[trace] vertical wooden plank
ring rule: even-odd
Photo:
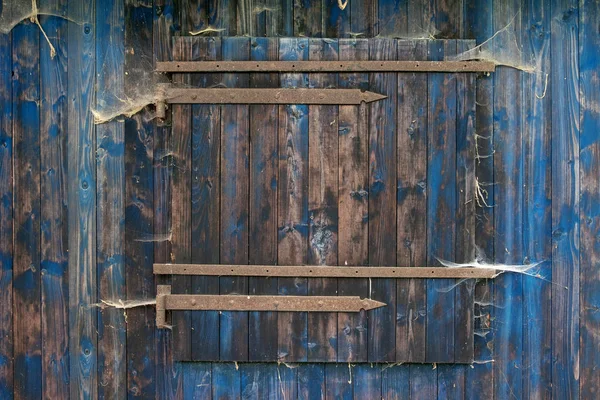
[[[241,377],[238,365],[237,363],[212,363],[212,399],[232,400],[241,398]]]
[[[478,256],[490,262],[494,259],[494,212],[493,201],[494,197],[493,118],[494,81],[493,74],[487,75],[482,74],[477,77],[476,102],[476,125],[474,146],[475,154],[475,171],[476,181],[479,186],[474,194],[475,210],[475,244],[479,252]],[[493,398],[493,363],[488,361],[493,359],[493,346],[494,332],[492,328],[493,302],[493,280],[484,280],[476,283],[474,295],[474,359],[480,361],[466,371],[465,398]],[[493,6],[491,0],[483,0],[475,2],[468,2],[466,10],[466,37],[474,37],[479,45],[493,35]]]
[[[13,275],[13,182],[13,160],[12,81],[12,33],[2,34],[0,36],[0,351],[0,398],[12,399],[14,395],[13,382]]]
[[[221,128],[221,255],[221,263],[240,264],[248,264],[249,199],[249,110],[247,105],[224,105],[221,110],[222,123]],[[248,312],[221,312],[220,317],[220,360],[228,360],[243,361],[248,359]],[[222,50],[224,60],[250,60],[250,39],[241,37],[223,39]],[[248,277],[220,277],[220,294],[248,294]],[[249,74],[225,74],[222,81],[226,87],[249,87]]]
[[[580,357],[579,361],[580,383],[580,398],[594,398],[600,391],[600,377],[595,369],[600,362],[600,355],[598,351],[598,338],[600,334],[600,282],[598,274],[598,266],[600,262],[600,252],[598,248],[598,238],[600,234],[600,140],[597,129],[600,125],[600,111],[598,107],[600,99],[598,64],[600,66],[600,57],[596,50],[600,44],[597,28],[600,22],[600,10],[595,2],[583,1],[580,5],[580,15],[579,48],[581,117],[580,134],[580,167],[579,171],[580,199],[579,209],[580,231],[580,252],[579,256],[580,270]]]
[[[125,120],[125,213],[125,265],[127,300],[134,301],[150,299],[155,296],[155,287],[152,269],[154,250],[153,203],[154,197],[153,176],[154,124],[144,119],[143,115],[139,114]],[[155,392],[154,347],[155,313],[153,307],[133,307],[127,311],[127,390],[130,396],[150,398]],[[136,93],[139,83],[134,77],[140,68],[144,68],[143,60],[152,60],[153,44],[152,32],[153,28],[152,2],[148,0],[125,4],[125,49],[133,49],[125,53],[125,77],[125,90],[126,94]]]
[[[319,400],[325,398],[325,364],[311,363],[301,364],[298,368],[298,389],[297,400]]]
[[[428,99],[427,84],[427,74],[419,73],[398,73],[397,174],[397,266],[423,267],[427,265],[427,219],[422,217],[427,213],[426,187],[427,177],[427,103]],[[426,281],[422,279],[398,279],[397,284],[396,340],[396,362],[425,362],[425,353]],[[398,60],[427,60],[427,41],[398,41]]]
[[[338,0],[322,0],[322,6],[323,10],[322,12],[324,31],[324,37],[331,38],[338,38],[345,37],[350,30],[350,16],[351,8],[348,2],[338,2]]]
[[[350,363],[327,363],[325,366],[325,399],[338,399],[349,400],[353,399],[353,389],[351,375],[352,377],[351,367]]]
[[[221,186],[220,177],[221,109],[219,105],[192,105],[192,137],[191,222],[191,259],[193,263],[219,263],[220,219],[220,204]],[[219,360],[219,313],[215,311],[191,311],[191,360]],[[199,60],[221,60],[221,38],[197,38],[192,38],[192,58]],[[219,294],[218,277],[192,277],[192,292],[196,294]],[[210,87],[219,84],[222,78],[222,74],[193,74],[191,79],[193,87]]]
[[[122,121],[111,121],[96,126],[96,136],[97,210],[98,239],[97,244],[97,262],[98,296],[101,301],[116,304],[126,299],[126,276],[124,263],[125,221],[125,173],[124,166],[125,162],[124,125]],[[116,107],[120,98],[124,98],[124,64],[125,60],[124,7],[121,2],[108,1],[97,4],[96,15],[96,34],[98,41],[96,53],[97,86],[104,88],[96,93],[96,107]],[[102,398],[117,397],[125,398],[127,391],[127,373],[126,352],[122,349],[127,344],[125,314],[123,310],[108,306],[100,309],[98,313],[98,396]]]
[[[207,0],[209,26],[218,30],[219,35],[226,36],[233,36],[237,35],[237,30],[238,26],[237,19],[237,1],[233,0]]]
[[[452,74],[438,73],[430,73],[428,77],[429,98],[428,105],[428,158],[427,179],[427,262],[428,266],[438,265],[437,258],[451,261],[455,258],[456,228],[456,211],[457,207],[456,190],[456,76]],[[436,279],[427,282],[426,351],[426,360],[433,362],[454,362],[454,328],[455,306],[454,298],[455,292],[453,279]],[[456,53],[456,41],[429,41],[429,60],[441,60]]]
[[[277,199],[278,177],[278,105],[251,105],[250,110],[250,181],[249,264],[273,265],[277,263]],[[277,312],[250,312],[249,317],[249,361],[277,361],[277,356],[277,318]],[[274,38],[252,38],[251,59],[257,61],[278,60],[278,40]],[[276,295],[278,291],[277,279],[252,277],[249,280],[249,294]],[[278,74],[251,74],[250,79],[250,87],[277,87],[279,83]]]
[[[310,105],[309,111],[309,264],[320,265],[337,265],[338,261],[338,120],[338,106]],[[337,313],[308,313],[308,361],[335,361],[337,357]],[[338,60],[338,40],[320,39],[309,39],[309,60]],[[337,291],[337,280],[324,278],[308,279],[308,295],[335,295]],[[337,87],[337,74],[309,74],[309,87]]]
[[[298,396],[298,377],[297,368],[283,364],[277,363],[277,370],[279,385],[279,393],[282,395],[279,397],[286,399],[296,399]]]
[[[463,29],[463,18],[464,0],[434,0],[431,9],[432,13],[430,17],[433,23],[431,27],[436,29],[431,31],[436,33],[436,38],[451,39],[457,39],[462,37]]]
[[[579,131],[580,127],[579,58],[579,38],[578,1],[552,1],[551,38],[552,53],[551,66],[551,85],[552,91],[551,114],[552,130],[551,134],[552,160],[552,245],[552,334],[552,398],[579,398],[579,334],[579,330],[580,290],[579,276],[580,254],[580,223],[579,216],[580,162]]]
[[[533,73],[523,74],[522,100],[523,140],[523,183],[524,187],[523,202],[523,262],[543,262],[531,272],[545,278],[541,279],[530,276],[523,276],[523,365],[527,366],[523,376],[523,398],[549,398],[552,394],[552,288],[551,282],[552,264],[551,231],[552,227],[551,174],[552,149],[551,144],[551,111],[552,89],[548,87],[550,70],[551,38],[550,32],[552,15],[549,0],[528,1],[522,8],[522,26],[530,28],[522,31],[523,50],[522,57],[535,60],[537,71]]]
[[[390,400],[401,400],[410,398],[410,365],[387,364],[382,366],[381,377],[381,382],[382,386],[381,393],[382,398]]]
[[[14,355],[14,394],[16,399],[32,399],[42,397],[42,346],[40,298],[41,294],[40,279],[40,211],[40,139],[39,36],[38,28],[29,22],[23,22],[13,28],[13,88],[13,112],[14,158],[13,162],[14,174],[14,209],[13,213],[14,239],[13,315]]]
[[[264,399],[274,399],[281,398],[281,392],[279,386],[278,364],[272,363],[266,364],[254,363],[246,363],[240,365],[241,381],[241,399],[255,399],[259,400]]]
[[[377,9],[378,13],[378,17],[375,22],[376,26],[374,34],[383,37],[388,37],[392,38],[399,37],[407,37],[408,19],[408,5],[411,1],[401,0],[378,0],[378,5]]]
[[[435,25],[433,19],[434,11],[431,10],[436,6],[430,0],[414,0],[412,1],[408,1],[407,10],[408,17],[407,22],[407,37],[418,39],[431,39],[435,34]]]
[[[304,265],[308,263],[308,158],[309,146],[308,105],[281,105],[279,109],[279,153],[278,222],[278,265]],[[307,361],[307,313],[291,313],[279,312],[278,317],[278,361]],[[303,38],[286,38],[279,41],[279,60],[284,61],[308,60],[308,40]],[[278,294],[283,295],[307,295],[307,278],[278,278]],[[304,74],[288,74],[280,74],[280,87],[306,87],[308,76]]]
[[[154,183],[154,232],[158,235],[164,235],[171,231],[171,180],[173,161],[171,153],[171,126],[163,121],[156,121],[154,146]],[[181,365],[173,362],[173,331],[166,329],[156,329],[155,334],[156,357],[155,364],[156,398],[165,399],[175,399],[177,388],[182,385]],[[173,59],[172,48],[172,35],[177,25],[177,16],[173,14],[173,0],[154,0],[153,49],[154,61],[167,61]],[[154,248],[154,262],[171,262],[171,242],[167,240],[156,242]],[[171,284],[171,276],[155,276],[156,284]]]
[[[293,16],[294,20],[294,26],[293,35],[298,36],[312,38],[321,37],[324,31],[323,20],[323,0],[293,0],[294,8]]]
[[[192,204],[191,199],[192,130],[191,105],[172,105],[172,134],[170,148],[173,165],[171,175],[171,247],[170,262],[179,263],[191,262],[191,208]],[[173,337],[173,356],[175,361],[191,359],[191,311],[177,311],[172,313]],[[176,60],[187,60],[192,57],[191,40],[184,38],[174,40],[173,57]],[[172,276],[172,293],[191,293],[191,276]],[[190,84],[190,74],[175,74],[172,80],[177,84]]]
[[[387,99],[369,104],[369,265],[378,266],[390,266],[396,264],[396,214],[397,210],[396,203],[397,123],[397,73],[372,73],[369,78],[371,91],[387,95]],[[396,281],[389,279],[373,279],[369,281],[370,289],[370,298],[384,302],[387,306],[369,311],[368,336],[368,360],[374,362],[395,361],[395,344],[396,290]],[[370,41],[369,60],[397,60],[397,40],[378,38]]]
[[[466,365],[461,365],[457,364],[453,365],[447,364],[437,365],[438,384],[437,399],[459,399],[463,398],[465,391],[465,369],[470,367]]]
[[[476,200],[474,196],[476,188],[475,171],[476,138],[475,137],[476,97],[475,74],[469,73],[456,74],[457,117],[456,124],[456,197],[457,204],[456,215],[456,228],[455,261],[461,263],[471,262],[476,258],[475,235],[475,212]],[[454,362],[459,363],[472,363],[474,354],[474,280],[466,280],[458,283],[455,292],[454,351]],[[457,44],[457,50],[459,54],[475,46],[475,41],[459,40]]]
[[[95,133],[91,108],[94,103],[95,59],[95,34],[93,26],[95,21],[95,1],[90,2],[70,3],[68,13],[81,16],[80,24],[69,24],[68,31],[68,77],[69,120],[68,129],[68,179],[69,273],[69,312],[70,398],[97,398],[97,308],[92,306],[96,301],[96,212]]]
[[[181,26],[181,32],[182,36],[187,36],[192,32],[196,32],[208,27],[208,15],[209,11],[208,8],[209,2],[206,0],[186,0],[180,2],[179,7],[180,15],[179,19]]]
[[[369,38],[377,34],[376,30],[378,21],[376,20],[378,13],[377,9],[378,5],[378,0],[355,0],[353,1],[349,1],[348,7],[350,8],[350,33],[354,35],[360,36],[365,38]]]
[[[52,38],[57,53],[52,59],[49,46],[40,46],[40,85],[41,95],[40,114],[41,222],[41,270],[42,338],[42,397],[47,398],[67,398],[69,394],[68,340],[68,248],[66,175],[67,171],[67,99],[66,95],[67,69],[67,21],[58,18],[44,17],[39,20],[45,32]],[[66,12],[67,7],[66,2],[47,2],[39,5]]]
[[[200,399],[207,399],[211,398],[212,390],[211,384],[212,372],[212,365],[209,363],[182,363],[183,387],[183,399],[189,400]]]
[[[382,394],[381,391],[381,364],[371,364],[361,363],[352,368],[353,377],[352,377],[354,396],[355,399],[380,399]]]
[[[338,132],[339,174],[338,204],[339,209],[338,230],[338,261],[339,265],[359,266],[368,264],[368,124],[368,105],[362,104],[358,106],[339,106]],[[365,310],[358,313],[338,313],[338,361],[343,362],[367,361],[367,314]],[[367,60],[369,42],[365,39],[339,39],[339,60]],[[369,296],[368,280],[338,279],[338,295],[357,295],[364,299]],[[368,89],[368,73],[354,73],[352,74],[339,74],[339,87]]]
[[[410,364],[410,400],[428,400],[437,398],[437,383],[438,375],[436,369],[430,364]]]
[[[521,91],[522,83],[521,72],[510,68],[498,67],[495,72],[494,107],[494,162],[495,186],[494,196],[495,254],[494,263],[523,263],[523,223],[522,129],[521,125],[522,95]],[[522,396],[523,367],[522,360],[523,341],[522,334],[523,321],[522,306],[522,276],[518,274],[505,274],[495,279],[495,285],[494,354],[494,397],[499,399],[514,396],[518,398]],[[494,30],[501,29],[511,21],[519,8],[519,2],[494,3]],[[516,31],[520,31],[521,25],[517,17],[514,21]]]

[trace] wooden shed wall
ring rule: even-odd
[[[271,397],[328,398],[517,398],[594,399],[600,392],[600,273],[600,106],[600,5],[595,0],[486,1],[424,1],[350,0],[342,12],[336,0],[286,0],[256,4],[252,1],[195,1],[43,0],[41,5],[53,2],[68,15],[72,11],[86,18],[81,25],[42,15],[39,20],[58,51],[53,59],[38,27],[26,20],[0,38],[0,398],[113,398],[136,397],[176,398]],[[155,294],[151,263],[169,261],[174,250],[168,241],[138,241],[139,233],[161,234],[169,231],[170,221],[164,211],[172,196],[171,168],[160,151],[171,130],[137,116],[96,126],[89,108],[102,99],[104,86],[136,84],[126,79],[128,61],[144,56],[166,61],[171,55],[171,37],[212,26],[223,35],[313,36],[346,37],[356,32],[369,36],[390,34],[386,21],[394,14],[395,33],[408,34],[433,25],[436,38],[487,39],[510,22],[519,10],[514,23],[519,24],[526,55],[533,52],[546,74],[528,74],[506,67],[478,80],[477,105],[478,153],[492,156],[479,159],[475,171],[478,181],[486,184],[493,207],[476,207],[475,241],[495,263],[525,263],[543,261],[538,272],[547,279],[511,274],[477,284],[476,358],[482,362],[471,365],[335,365],[309,364],[293,368],[277,364],[171,363],[171,332],[155,330],[153,307],[119,308],[94,306],[101,299],[149,299]],[[108,64],[113,74],[97,75]]]

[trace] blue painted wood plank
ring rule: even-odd
[[[322,4],[324,20],[324,37],[331,38],[337,38],[346,37],[347,33],[350,32],[350,26],[351,8],[348,2],[339,3],[338,0],[322,0]],[[340,6],[344,4],[344,7]]]
[[[211,382],[212,376],[212,367],[211,363],[182,363],[183,387],[183,399],[189,400],[202,399],[207,399],[211,398],[212,392],[212,386]]]
[[[13,272],[13,190],[13,157],[12,84],[11,80],[12,62],[12,33],[0,35],[0,397],[11,400],[14,396],[13,383],[13,290],[12,286]]]
[[[438,391],[438,375],[436,369],[430,364],[410,364],[410,400],[426,400],[439,398],[437,395]]]
[[[293,365],[288,366],[288,365],[277,363],[277,370],[278,376],[280,397],[286,399],[296,399],[298,396],[298,369]]]
[[[298,370],[297,375],[298,388],[297,399],[302,400],[319,400],[325,398],[325,364],[311,363],[302,364],[296,369]]]
[[[277,222],[278,208],[277,201],[278,179],[278,105],[250,105],[250,206],[249,229],[249,264],[270,265],[277,265]],[[277,312],[250,312],[249,317],[249,361],[277,361]],[[278,60],[278,38],[254,38],[251,45],[251,59],[257,61]],[[278,279],[249,277],[249,294],[277,295],[278,290]],[[250,79],[250,87],[277,87],[279,83],[279,74],[251,74]]]
[[[377,0],[377,18],[374,22],[374,33],[382,37],[388,37],[392,38],[399,37],[408,37],[408,9],[410,1],[402,0]]]
[[[338,261],[340,265],[356,266],[368,264],[368,105],[362,104],[358,106],[339,106],[338,139],[339,166],[338,189]],[[356,313],[338,313],[338,338],[337,361],[342,362],[352,362],[367,361],[367,311]],[[339,60],[368,60],[368,51],[369,43],[367,39],[339,39]],[[338,296],[356,295],[365,298],[369,296],[368,279],[343,279],[338,279]],[[344,88],[368,88],[369,73],[339,74],[339,87]]]
[[[580,357],[579,324],[578,313],[574,310],[580,310],[580,245],[579,184],[580,158],[579,137],[580,133],[579,52],[579,19],[578,10],[579,2],[571,1],[552,1],[551,36],[552,55],[551,66],[551,81],[552,168],[552,283],[552,372],[552,398],[579,398],[579,361]]]
[[[171,231],[170,209],[171,196],[172,157],[170,152],[171,134],[171,126],[166,124],[162,121],[157,121],[155,130],[154,145],[154,211],[154,233],[160,235],[164,235]],[[182,386],[182,379],[181,364],[172,362],[173,335],[170,329],[156,329],[155,334],[155,364],[156,398],[175,399],[178,394],[177,390]],[[163,61],[172,60],[172,36],[178,25],[178,14],[174,15],[173,0],[156,0],[153,7],[154,15],[153,27],[154,61]],[[171,248],[170,241],[155,242],[154,251],[154,261],[159,262],[170,262]],[[156,284],[171,284],[171,276],[156,276]]]
[[[419,73],[398,73],[397,173],[397,258],[396,265],[406,267],[422,267],[427,265],[427,219],[422,217],[427,213],[426,191],[427,173],[427,134],[428,130],[427,109],[428,94],[427,83],[427,74]],[[426,279],[399,279],[396,284],[397,288],[396,333],[396,362],[425,362],[426,316]],[[427,41],[421,40],[415,41],[403,40],[398,42],[398,60],[427,60]]]
[[[241,376],[238,364],[234,363],[212,363],[212,399],[226,400],[241,399]]]
[[[310,105],[309,111],[309,265],[338,265],[338,118],[338,106]],[[335,361],[337,357],[337,313],[308,313],[308,361]],[[338,59],[338,41],[329,39],[309,39],[309,59],[317,61],[332,61]],[[337,295],[337,279],[316,278],[308,280],[308,295]],[[309,88],[337,88],[337,74],[309,74]]]
[[[396,265],[396,248],[397,242],[396,221],[397,203],[396,199],[397,129],[397,74],[391,73],[376,74],[371,73],[369,90],[387,95],[387,99],[372,103],[369,106],[369,258],[369,265],[378,266]],[[374,362],[395,361],[395,329],[391,329],[395,325],[396,309],[396,281],[389,279],[371,279],[370,284],[370,297],[388,305],[368,312],[368,360]],[[397,42],[392,39],[378,39],[371,40],[369,52],[369,60],[397,60]]]
[[[309,140],[308,105],[281,105],[279,109],[279,175],[278,198],[278,265],[306,265],[308,260],[308,164]],[[307,361],[307,313],[291,313],[279,312],[278,317],[278,360],[283,361]],[[308,60],[308,40],[303,38],[286,38],[279,41],[279,59],[283,61]],[[307,278],[278,278],[278,294],[283,295],[307,295]],[[308,83],[308,74],[280,74],[280,87],[306,87]]]
[[[463,37],[464,24],[463,21],[464,13],[463,13],[465,1],[463,0],[435,0],[432,5],[430,19],[431,17],[432,24],[430,32],[435,34],[435,38],[450,39],[457,39]]]
[[[432,72],[428,77],[429,92],[428,111],[428,157],[427,180],[427,226],[428,266],[438,265],[437,258],[451,261],[455,258],[457,197],[456,192],[456,121],[457,114],[456,87],[456,75]],[[436,279],[427,282],[426,353],[426,360],[433,362],[454,362],[454,319],[455,315],[454,288],[455,281],[451,279]],[[456,53],[456,41],[429,41],[429,60],[441,60]]]
[[[381,376],[381,398],[389,400],[401,400],[410,398],[410,365],[385,364],[387,365],[382,365]]]
[[[352,372],[350,363],[327,363],[325,366],[325,399],[338,399],[349,400],[353,399],[353,388],[351,376]]]
[[[14,387],[15,398],[26,399],[33,399],[42,397],[42,343],[40,298],[41,294],[40,223],[41,212],[40,203],[40,113],[39,34],[37,26],[30,22],[24,22],[17,25],[13,30],[12,46],[13,96],[14,183],[15,187],[13,216],[14,236],[13,295]]]
[[[381,390],[382,385],[381,382],[381,374],[382,364],[370,364],[362,363],[353,367],[352,370],[353,375],[352,377],[354,397],[356,399],[380,399],[382,395]]]
[[[192,251],[191,258],[193,263],[219,263],[220,217],[220,203],[221,187],[220,176],[221,108],[217,105],[192,105],[192,140],[191,219],[191,235]],[[219,313],[215,311],[191,311],[191,360],[219,360],[219,321]],[[190,38],[192,55],[195,60],[221,60],[221,38],[197,38]],[[192,292],[198,294],[219,294],[218,277],[192,277]],[[222,74],[193,74],[191,80],[194,87],[209,87],[219,84],[222,78]]]
[[[454,399],[463,398],[465,391],[465,370],[470,366],[462,364],[463,365],[455,364],[454,365],[448,364],[437,365],[438,385],[437,399]]]
[[[524,262],[544,262],[529,272],[545,278],[541,279],[529,276],[523,276],[523,364],[528,366],[523,375],[523,398],[547,398],[551,396],[552,388],[552,290],[551,235],[552,226],[551,171],[552,150],[551,143],[551,94],[546,74],[550,73],[551,37],[550,33],[552,16],[550,0],[538,0],[525,3],[522,7],[522,26],[530,28],[522,31],[523,53],[524,59],[534,59],[539,71],[523,75],[523,90],[522,106],[525,111],[522,115],[523,125],[523,183],[525,188],[523,199],[523,240]]]
[[[580,3],[579,16],[579,49],[580,87],[579,98],[581,102],[579,152],[580,160],[579,177],[580,201],[579,205],[580,235],[579,273],[580,279],[580,354],[579,362],[580,382],[580,398],[592,398],[600,392],[600,377],[597,372],[597,367],[600,363],[600,354],[598,350],[598,338],[600,334],[600,282],[598,274],[598,266],[600,262],[600,251],[598,247],[598,238],[600,234],[600,141],[598,130],[600,123],[598,104],[600,99],[599,76],[600,55],[596,50],[600,44],[600,37],[597,30],[600,20],[600,11],[596,2],[586,1]]]
[[[69,119],[68,130],[68,184],[69,268],[69,310],[70,390],[72,398],[97,398],[97,308],[90,305],[97,303],[96,292],[96,211],[95,132],[91,110],[94,101],[95,61],[95,9],[94,2],[69,3],[69,14],[82,16],[81,24],[68,26],[68,71],[72,71],[68,76]]]
[[[115,304],[126,299],[126,278],[124,261],[125,235],[125,160],[124,125],[122,121],[112,121],[96,126],[97,220],[99,228],[97,246],[97,277],[99,284],[98,295],[100,300]],[[124,64],[125,60],[124,7],[121,2],[109,1],[96,4],[96,34],[99,39],[96,54],[97,85],[105,89],[96,93],[96,108],[111,107],[118,107],[119,99],[124,98]],[[112,307],[104,307],[99,310],[98,315],[98,394],[99,398],[125,397],[127,392],[127,372],[126,353],[122,350],[123,343],[127,343],[125,314],[122,310]]]
[[[221,111],[221,226],[220,259],[222,263],[237,264],[248,264],[249,204],[249,105],[223,105]],[[221,312],[220,317],[220,360],[244,361],[248,359],[248,312]],[[223,60],[250,60],[250,41],[248,37],[225,38],[222,43]],[[248,277],[220,277],[220,294],[248,294]],[[249,74],[224,74],[223,82],[226,87],[249,87]]]
[[[476,139],[474,144],[476,153],[475,160],[475,176],[483,191],[483,195],[475,194],[475,244],[481,253],[491,262],[494,258],[494,212],[493,201],[494,197],[493,148],[493,102],[494,84],[492,75],[487,76],[483,75],[477,76],[476,109]],[[493,398],[493,364],[489,361],[493,359],[493,344],[494,332],[491,326],[493,317],[493,280],[484,280],[476,283],[474,296],[474,359],[478,362],[466,371],[465,398]],[[493,5],[491,0],[482,0],[475,2],[467,2],[465,10],[465,33],[467,37],[476,39],[477,44],[481,44],[493,35]]]
[[[267,364],[253,363],[240,364],[241,380],[241,398],[246,400],[255,399],[259,400],[266,399],[277,399],[282,398],[279,383],[279,366],[274,363]]]
[[[354,34],[360,35],[365,38],[369,38],[376,34],[374,30],[377,24],[376,17],[377,19],[377,12],[378,0],[356,0],[352,1],[346,6],[350,8],[350,32]]]
[[[494,106],[494,170],[495,184],[494,199],[495,237],[495,263],[523,263],[523,197],[522,130],[521,125],[522,103],[522,79],[521,72],[510,68],[500,67],[495,71]],[[523,371],[524,366],[522,361],[523,341],[522,276],[518,274],[505,274],[495,279],[494,348],[494,398],[522,397]],[[500,29],[510,23],[519,8],[520,2],[494,3],[494,29]],[[521,29],[520,21],[517,17],[514,21],[517,32]]]

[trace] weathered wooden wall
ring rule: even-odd
[[[600,68],[600,5],[594,0],[485,1],[426,1],[350,0],[343,12],[333,0],[204,1],[94,1],[40,0],[86,19],[77,25],[52,16],[39,17],[58,54],[52,59],[38,27],[26,20],[0,39],[0,398],[122,398],[126,397],[187,398],[296,398],[410,398],[571,398],[592,399],[600,393],[600,278]],[[470,366],[309,364],[294,368],[276,364],[172,363],[172,332],[153,329],[154,308],[114,309],[91,306],[100,300],[143,299],[154,295],[153,261],[210,261],[213,255],[194,252],[203,245],[212,246],[220,239],[201,234],[204,215],[191,202],[172,215],[165,211],[187,190],[201,202],[204,193],[193,185],[196,172],[181,162],[202,166],[204,137],[192,137],[191,158],[178,157],[180,137],[171,136],[171,129],[136,117],[95,126],[89,108],[103,98],[103,88],[110,84],[133,90],[125,72],[136,56],[165,60],[172,56],[171,37],[213,26],[223,35],[318,36],[345,37],[362,32],[366,37],[427,31],[439,38],[472,38],[481,42],[509,23],[520,9],[514,23],[519,24],[525,55],[534,53],[544,74],[532,75],[501,66],[493,75],[477,80],[477,143],[464,143],[459,134],[453,154],[467,154],[475,145],[481,157],[475,164],[476,178],[485,184],[493,207],[475,206],[475,230],[458,229],[470,225],[468,205],[451,222],[457,229],[444,231],[440,221],[431,220],[393,242],[398,262],[420,265],[433,256],[432,248],[454,253],[456,260],[469,258],[471,249],[448,247],[465,241],[465,233],[497,263],[542,262],[539,272],[546,280],[511,273],[477,285],[475,357],[493,361]],[[204,242],[195,243],[175,230],[170,241],[139,241],[140,235],[165,234],[174,218],[187,222]],[[274,248],[262,242],[260,254],[230,254],[236,261],[269,262],[276,256]],[[413,160],[414,176],[397,175],[413,186],[433,177],[424,160]],[[429,146],[432,157],[446,157],[434,148],[435,131],[407,146]],[[409,206],[425,217],[429,203],[416,192]],[[188,110],[202,122],[212,110],[194,106]],[[450,201],[461,202],[463,193],[444,193]],[[461,170],[450,179],[463,179]],[[161,152],[173,148],[175,157]],[[192,322],[206,320],[191,314]]]

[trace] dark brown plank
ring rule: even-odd
[[[224,105],[221,109],[221,224],[220,260],[224,263],[248,264],[249,202],[249,105]],[[228,360],[243,361],[248,359],[248,312],[221,312],[220,317],[220,360]],[[224,60],[248,60],[250,56],[250,38],[237,37],[222,39],[222,55]],[[220,294],[248,294],[248,277],[220,277]],[[249,87],[249,74],[223,74],[223,84],[227,87]]]
[[[277,261],[277,223],[278,151],[278,105],[251,105],[250,110],[250,187],[249,264],[260,264],[275,265]],[[249,314],[249,361],[277,361],[277,312],[263,313],[255,312]],[[274,38],[254,38],[251,44],[251,59],[257,61],[278,59],[278,40]],[[249,294],[277,295],[278,290],[277,279],[251,277],[249,281]],[[277,87],[279,83],[279,75],[262,73],[250,75],[250,87]]]
[[[170,148],[172,154],[171,197],[171,261],[179,263],[191,261],[191,204],[191,167],[192,155],[191,148],[192,130],[191,105],[172,105],[172,134]],[[173,338],[173,354],[174,360],[191,360],[191,313],[187,311],[172,312]],[[192,50],[191,41],[183,39],[175,39],[173,47],[173,59],[178,60],[184,60],[192,57]],[[172,287],[173,293],[191,293],[191,277],[174,276],[172,280]],[[191,76],[182,74],[173,76],[174,83],[190,83]]]
[[[52,58],[49,46],[42,44],[40,49],[41,95],[40,115],[41,219],[41,227],[42,343],[43,365],[42,363],[43,398],[65,398],[69,397],[68,344],[69,340],[68,323],[68,256],[67,193],[67,112],[68,108],[66,95],[67,69],[66,39],[67,31],[67,21],[58,18],[44,17],[39,19],[45,32],[53,38],[58,53]],[[66,2],[44,2],[42,5],[66,12]]]
[[[369,265],[396,265],[396,214],[397,210],[396,203],[397,126],[396,122],[397,112],[397,73],[385,73],[383,74],[370,74],[370,91],[388,95],[388,98],[369,105],[369,217]],[[370,284],[370,297],[389,305],[369,312],[368,347],[368,360],[374,362],[395,361],[395,333],[396,303],[396,281],[389,279],[371,279]],[[397,41],[390,39],[371,39],[369,54],[370,60],[397,60]]]
[[[322,4],[324,0],[292,0],[294,7],[293,18],[294,16],[294,26],[293,35],[299,37],[317,38],[323,36],[323,13]]]
[[[416,267],[426,265],[427,257],[427,228],[425,215],[427,211],[426,187],[427,177],[427,138],[428,126],[427,103],[427,75],[419,73],[399,73],[398,78],[398,96],[397,189],[397,266]],[[425,362],[425,352],[426,281],[421,279],[397,280],[396,343],[396,362]],[[398,41],[398,60],[425,60],[427,56],[427,41],[405,41]]]
[[[220,179],[221,109],[218,105],[193,105],[192,109],[191,214],[191,256],[192,262],[218,263],[220,258],[219,244],[220,238],[220,207],[221,185]],[[191,314],[191,360],[219,360],[219,349],[216,344],[219,340],[219,313],[214,311],[198,312],[194,310]],[[221,39],[216,37],[207,38],[195,37],[185,39],[191,42],[193,58],[201,60],[217,60],[221,58]],[[218,277],[192,277],[192,294],[219,294]],[[219,84],[222,78],[221,74],[193,74],[190,81],[194,87],[211,87]]]
[[[278,265],[306,264],[308,260],[308,149],[309,144],[308,105],[287,105],[279,107],[279,153],[278,220]],[[278,313],[278,359],[282,361],[307,361],[307,313]],[[283,61],[308,60],[308,40],[301,38],[286,38],[279,41],[279,59]],[[307,280],[303,278],[279,278],[278,283],[278,294],[283,295],[307,295]],[[280,74],[280,87],[306,87],[306,74]]]
[[[309,264],[320,265],[337,265],[338,259],[338,105],[314,105],[309,107]],[[337,315],[330,313],[308,313],[308,361],[335,361],[337,357]],[[309,39],[309,60],[338,60],[338,41],[329,39]],[[337,279],[327,278],[308,279],[308,295],[335,295],[337,291]],[[337,74],[309,74],[309,87],[314,88],[324,87],[329,88],[337,88]]]
[[[368,265],[368,105],[362,104],[358,106],[339,106],[338,134],[339,172],[338,180],[339,184],[338,195],[339,212],[338,225],[338,261],[341,265],[358,266]],[[367,361],[367,312],[351,313],[338,313],[338,361],[343,362]],[[368,60],[368,39],[339,39],[339,60]],[[338,295],[357,295],[363,298],[368,297],[368,280],[338,279]],[[357,74],[339,74],[339,87],[368,89],[368,73],[355,73]]]

